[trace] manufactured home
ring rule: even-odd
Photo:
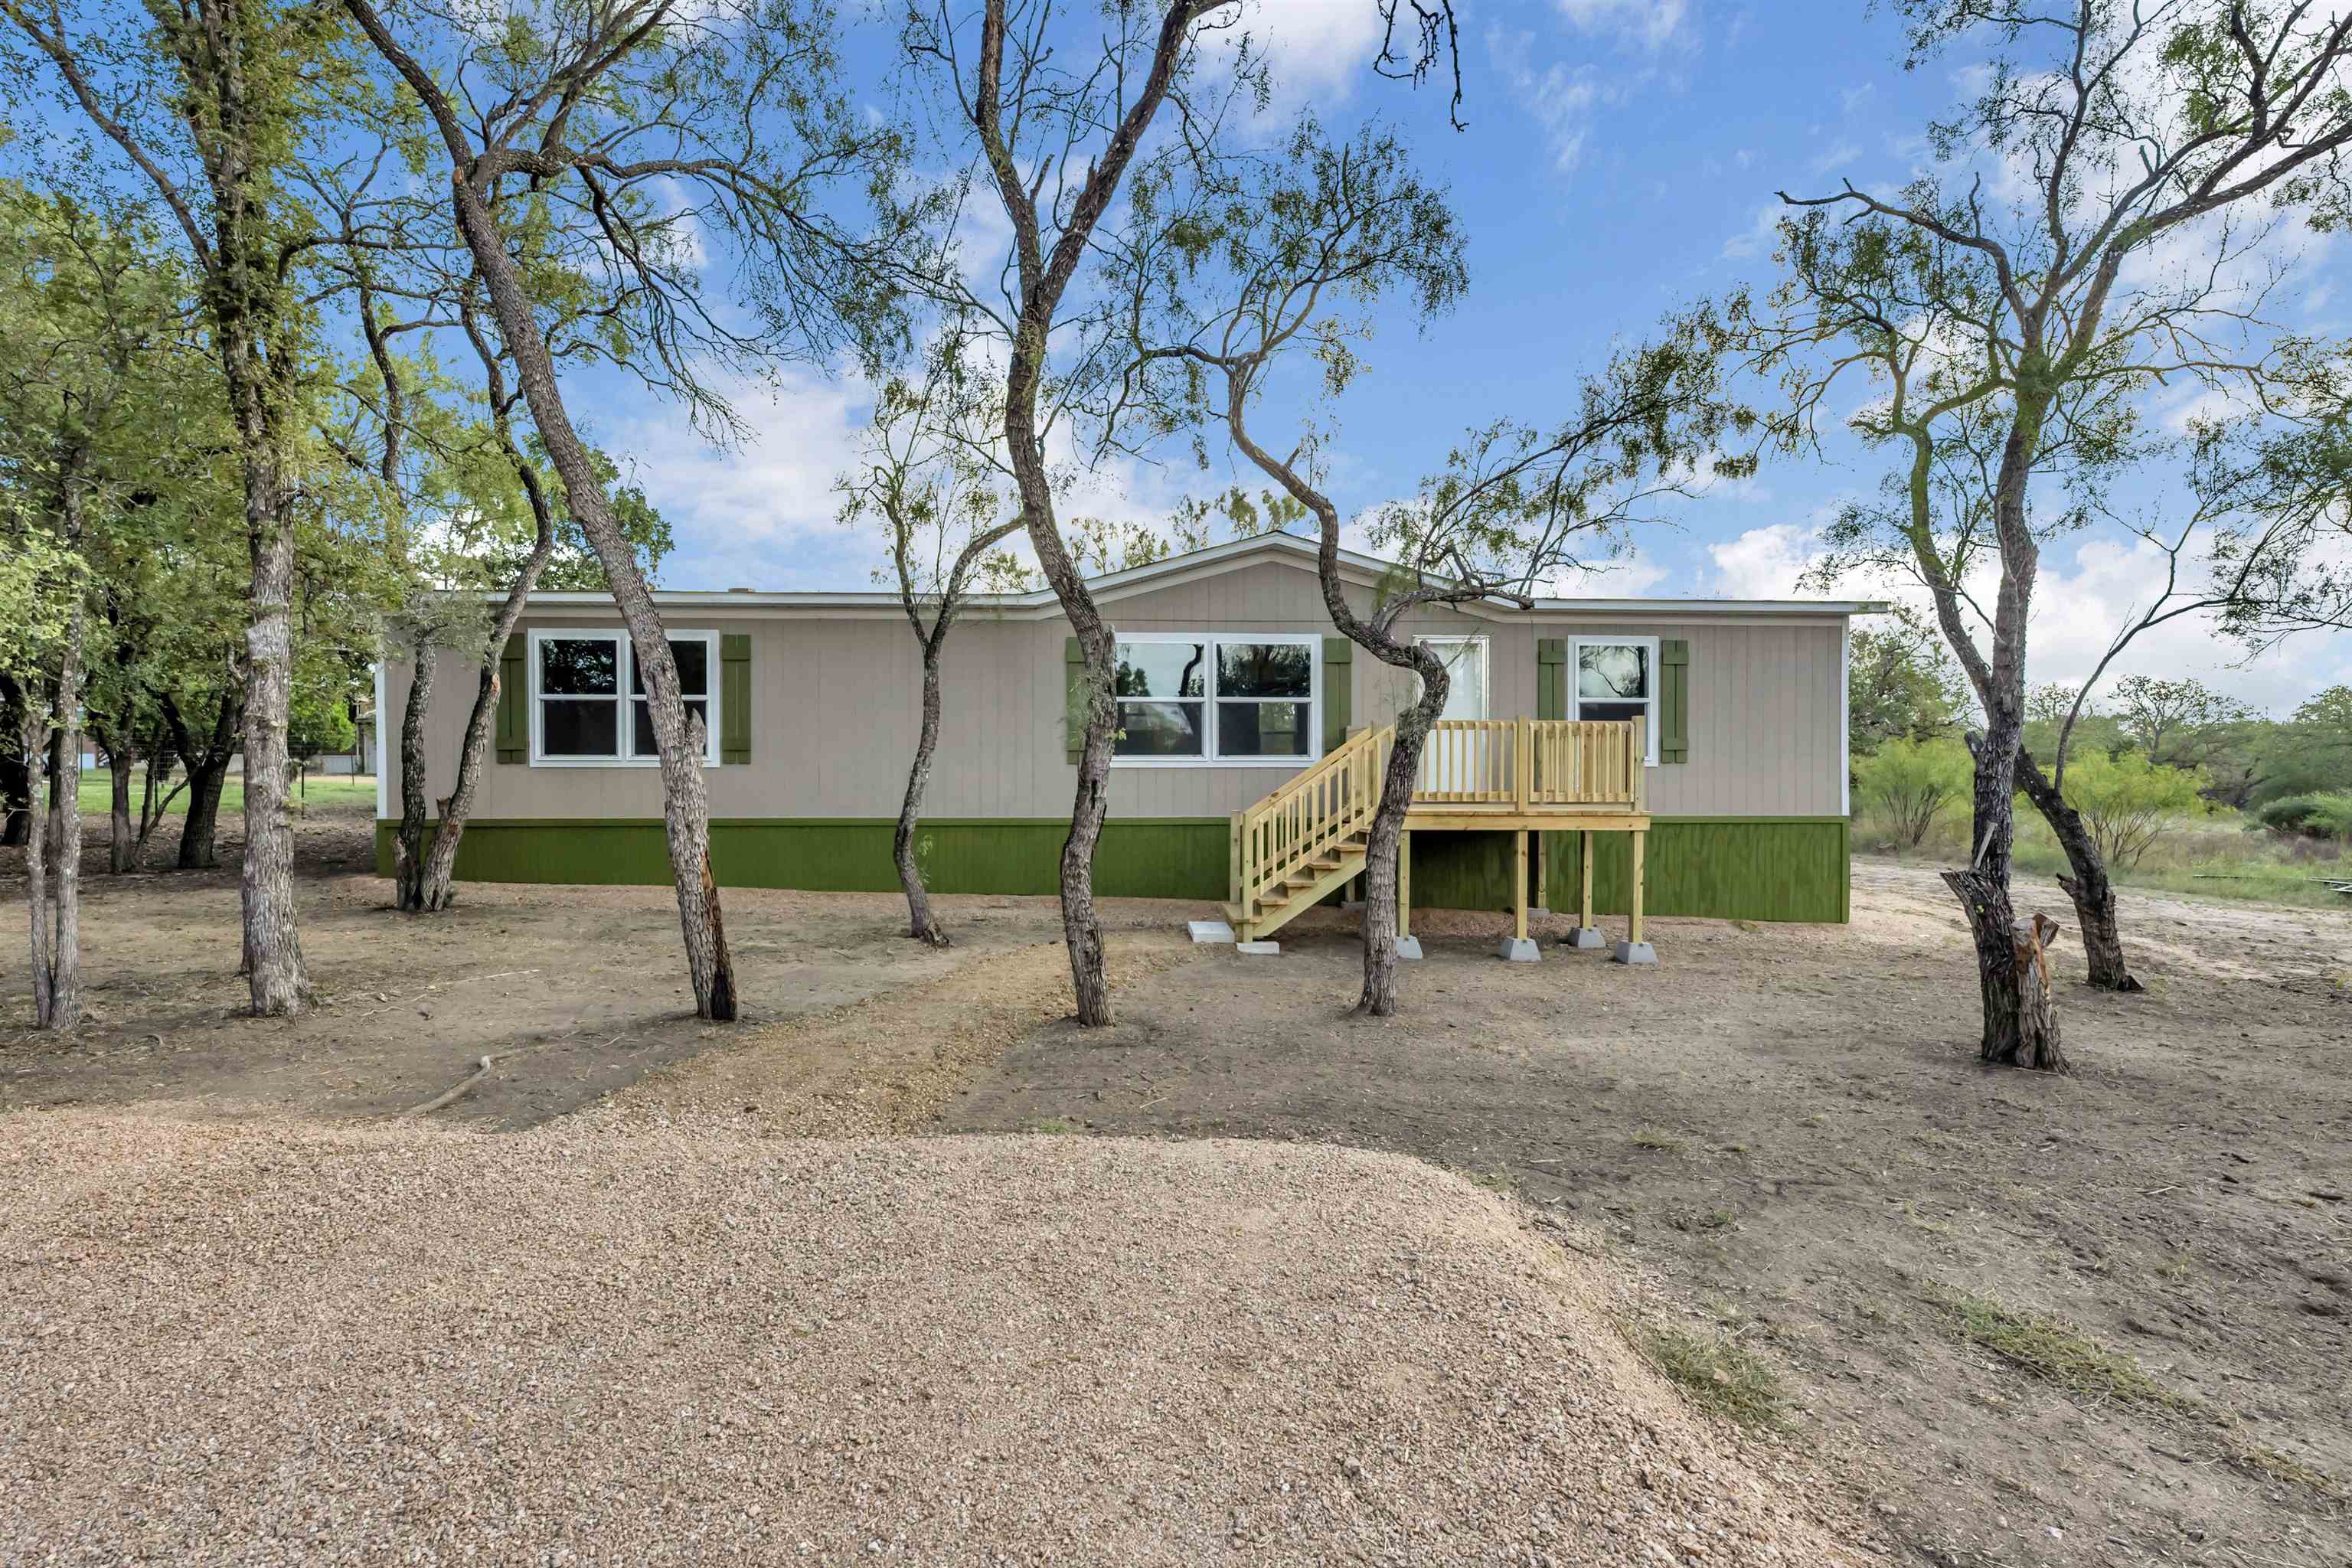
[[[1445,722],[1433,737],[1412,819],[1409,905],[1843,921],[1850,910],[1845,672],[1849,618],[1876,606],[1859,603],[1587,598],[1428,610],[1401,628],[1439,648],[1454,672]],[[1194,900],[1251,935],[1345,882],[1390,723],[1413,682],[1332,632],[1308,541],[1272,533],[1097,578],[1091,586],[1119,642],[1120,731],[1095,883],[1101,895]],[[894,594],[660,591],[656,595],[692,704],[705,713],[714,868],[721,884],[830,890],[895,889],[889,847],[919,715],[919,652]],[[461,879],[659,884],[668,879],[653,738],[625,631],[604,595],[536,594],[504,655],[497,732],[457,863]],[[949,637],[943,669],[943,721],[920,842],[929,884],[939,892],[1051,894],[1073,791],[1084,668],[1054,595],[1042,592],[977,599]],[[454,653],[428,706],[427,789],[447,794],[474,689]],[[379,734],[377,858],[387,874],[401,802],[390,732]],[[1376,603],[1385,563],[1349,554],[1346,589],[1360,611]],[[378,713],[404,712],[410,672],[398,663],[379,669]]]

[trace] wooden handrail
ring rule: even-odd
[[[1553,807],[1646,809],[1646,727],[1643,721],[1586,721],[1516,719],[1441,721],[1432,726],[1413,797],[1415,807],[1450,805],[1507,810],[1523,815]],[[1341,745],[1232,818],[1229,886],[1233,901],[1246,918],[1255,916],[1259,901],[1301,869],[1369,826],[1376,809],[1394,742],[1393,725],[1351,732]]]

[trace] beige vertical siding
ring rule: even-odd
[[[1689,763],[1652,770],[1652,809],[1665,816],[1832,816],[1841,814],[1841,623],[1835,616],[1725,619],[1575,616],[1499,619],[1436,611],[1408,622],[1414,634],[1488,637],[1492,714],[1535,713],[1537,637],[1613,633],[1687,637],[1691,647]],[[904,618],[881,615],[679,608],[668,613],[675,629],[749,633],[752,645],[753,762],[708,770],[713,815],[723,817],[879,818],[896,815],[919,721],[919,658]],[[1067,814],[1076,774],[1065,759],[1065,622],[995,617],[982,611],[951,632],[945,663],[941,746],[925,810],[933,817],[1051,818]],[[1137,631],[1331,633],[1311,565],[1279,558],[1111,599],[1104,608],[1116,627]],[[659,777],[653,768],[550,768],[485,761],[477,818],[647,818],[660,814]],[[1118,768],[1112,777],[1112,811],[1125,818],[1224,816],[1255,801],[1287,776],[1281,768]],[[472,660],[445,655],[429,715],[428,773],[433,795],[446,795],[477,679]],[[1351,667],[1354,722],[1385,722],[1410,692],[1410,678],[1357,652]],[[387,752],[395,759],[409,672],[401,665],[386,671]],[[522,626],[614,626],[616,616],[533,616]]]

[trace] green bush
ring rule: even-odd
[[[2202,792],[2208,783],[2202,770],[2186,770],[2151,762],[2145,753],[2134,752],[2113,756],[2093,749],[2075,757],[2066,767],[2062,791],[2065,800],[2080,813],[2104,860],[2113,869],[2130,870],[2168,827],[2208,814]]]
[[[2305,793],[2273,799],[2261,806],[2255,814],[2263,826],[2280,832],[2302,834],[2313,837],[2352,839],[2352,789]]]
[[[1857,793],[1875,805],[1905,848],[1918,849],[1943,813],[1969,800],[1973,773],[1973,761],[1959,741],[1946,739],[1923,742],[1894,738],[1882,742],[1873,754],[1853,760]]]

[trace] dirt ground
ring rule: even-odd
[[[569,1111],[733,1035],[696,1020],[683,970],[675,904],[667,889],[465,885],[446,918],[405,919],[390,909],[390,885],[372,872],[368,816],[310,816],[299,829],[300,934],[320,1007],[295,1020],[241,1017],[236,862],[242,844],[225,832],[218,871],[104,875],[102,847],[84,861],[83,911],[85,1026],[73,1039],[46,1038],[24,1027],[30,993],[21,933],[0,949],[0,1110],[31,1106],[171,1105],[183,1114],[378,1119],[424,1103],[470,1077],[486,1055],[493,1068],[436,1120],[501,1129],[524,1127]],[[758,1024],[826,1013],[1048,940],[1056,927],[1028,900],[943,900],[959,944],[942,955],[898,935],[904,910],[890,898],[730,889],[724,906],[748,1021]],[[21,851],[0,851],[0,894],[21,911]]]
[[[1032,1035],[950,1102],[944,1126],[1327,1141],[1413,1153],[1493,1182],[1596,1230],[1627,1261],[1661,1271],[1695,1318],[1791,1369],[1810,1430],[1832,1435],[1899,1541],[1934,1564],[2352,1563],[2342,1482],[2352,1458],[2352,920],[2332,913],[2126,895],[2126,931],[2151,994],[2113,998],[2074,985],[2062,999],[2073,1077],[1984,1070],[1973,1060],[1973,961],[1943,888],[1927,872],[1862,861],[1850,929],[1657,921],[1658,968],[1641,972],[1550,946],[1532,967],[1495,961],[1492,918],[1422,921],[1429,958],[1408,976],[1406,1015],[1385,1024],[1344,1018],[1360,955],[1340,916],[1319,913],[1286,931],[1278,960],[1220,953],[1122,997],[1119,1025],[1099,1036],[1053,1026]],[[1961,1296],[2078,1325],[2083,1339],[2055,1342],[2057,1387],[1966,1334]],[[2062,1359],[2084,1342],[2131,1357],[2152,1381]]]
[[[2352,1392],[2352,919],[2341,913],[2126,894],[2126,926],[2148,995],[2063,994],[2071,1078],[1983,1070],[1973,1061],[1973,961],[1947,895],[1929,872],[1864,860],[1855,866],[1854,924],[1840,929],[1658,920],[1659,968],[1635,972],[1548,945],[1538,966],[1496,962],[1496,916],[1427,915],[1400,1019],[1347,1019],[1360,952],[1336,911],[1294,925],[1272,961],[1184,943],[1181,904],[1108,905],[1119,1024],[1094,1034],[1063,1021],[1067,979],[1050,900],[944,900],[960,946],[940,956],[897,937],[892,899],[730,890],[728,923],[759,1029],[709,1029],[687,1014],[667,890],[471,887],[449,921],[394,917],[382,881],[347,870],[306,880],[304,941],[328,1005],[286,1025],[236,1018],[234,873],[86,882],[93,1026],[63,1047],[0,1031],[0,1107],[142,1104],[180,1114],[387,1119],[461,1080],[488,1053],[494,1071],[433,1121],[501,1130],[546,1121],[633,1137],[715,1122],[758,1137],[1031,1130],[1331,1142],[1423,1156],[1528,1199],[1560,1246],[1662,1282],[1675,1312],[1783,1369],[1794,1393],[1794,1445],[1832,1463],[1910,1561],[1958,1565],[2188,1563],[2341,1568],[2351,1562]],[[0,948],[0,1009],[23,1016],[24,961]],[[2021,901],[2066,910],[2055,887],[2030,887]]]

